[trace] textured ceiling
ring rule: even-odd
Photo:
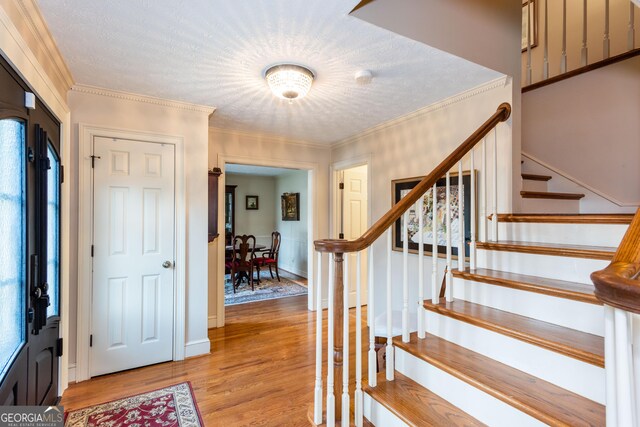
[[[273,177],[282,175],[290,173],[297,170],[295,169],[278,168],[238,164],[225,164],[225,173],[235,174],[242,175],[247,175],[266,176]]]
[[[357,0],[38,0],[39,5],[77,83],[217,107],[211,119],[212,126],[267,134],[318,143],[332,143],[498,77],[498,73],[354,18],[347,14],[358,4]],[[273,97],[263,78],[263,72],[268,66],[281,62],[292,62],[305,65],[316,73],[317,78],[308,96],[292,103]],[[374,75],[373,81],[364,87],[354,81],[355,71],[368,68]]]

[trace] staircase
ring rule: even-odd
[[[550,191],[549,188],[553,176],[539,174],[530,172],[532,168],[527,161],[523,161],[522,170],[522,190],[519,192],[522,198],[521,205],[523,211],[530,213],[546,213],[550,212],[568,214],[576,214],[580,212],[580,200],[584,198],[586,194]]]
[[[596,299],[589,275],[594,271],[603,269],[610,261],[634,215],[499,215],[500,235],[509,240],[488,243],[478,242],[477,269],[453,270],[452,301],[441,300],[435,304],[430,300],[424,302],[426,337],[421,339],[413,332],[408,343],[395,336],[395,375],[393,381],[387,381],[384,373],[378,374],[376,387],[365,386],[364,416],[376,426],[468,425],[521,426],[537,425],[605,426],[604,315],[603,304]]]

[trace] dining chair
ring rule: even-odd
[[[232,243],[232,259],[230,264],[232,284],[234,293],[241,282],[243,278],[247,278],[254,292],[253,271],[256,266],[256,258],[255,254],[256,238],[252,235],[240,235],[234,237]]]
[[[279,251],[280,246],[281,242],[281,235],[277,230],[272,233],[272,238],[271,247],[262,253],[262,257],[258,257],[256,258],[258,278],[260,274],[260,268],[263,266],[268,266],[271,277],[273,280],[273,272],[272,268],[275,267],[276,276],[279,282],[280,282],[278,263]]]

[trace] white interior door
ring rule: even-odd
[[[343,206],[343,213],[344,237],[348,240],[353,240],[358,238],[367,230],[368,220],[368,216],[367,209],[368,205],[367,194],[368,187],[367,182],[367,166],[363,165],[343,171],[343,178],[344,188],[343,195],[344,199]],[[349,259],[349,276],[350,290],[349,303],[350,307],[354,307],[356,300],[357,260],[357,255],[354,253],[348,255]],[[367,303],[367,254],[365,250],[361,254],[361,262],[359,267],[361,270],[361,281],[362,285],[361,300],[362,305]]]
[[[94,184],[93,261],[91,374],[93,376],[171,360],[173,345],[175,207],[174,180],[174,145],[95,137],[94,142]]]

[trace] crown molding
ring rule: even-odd
[[[273,143],[277,143],[321,150],[328,150],[332,147],[328,144],[322,144],[299,140],[294,140],[274,135],[245,131],[234,129],[222,128],[211,126],[208,129],[213,132],[226,134],[232,136],[251,138]]]
[[[78,84],[72,86],[71,90],[75,92],[83,93],[102,96],[130,101],[146,103],[156,105],[183,110],[205,113],[210,115],[217,109],[214,107],[184,102],[149,96],[127,92],[108,89],[87,85]]]
[[[512,80],[507,76],[503,76],[476,87],[457,94],[441,100],[435,103],[399,117],[395,118],[372,127],[340,141],[331,144],[331,149],[339,148],[350,144],[361,138],[408,121],[444,108],[494,89],[507,86]]]
[[[35,0],[17,0],[16,3],[19,11],[38,44],[43,47],[43,51],[53,65],[53,71],[58,79],[64,86],[67,90],[73,86],[74,80],[70,70],[67,65],[63,57]]]

